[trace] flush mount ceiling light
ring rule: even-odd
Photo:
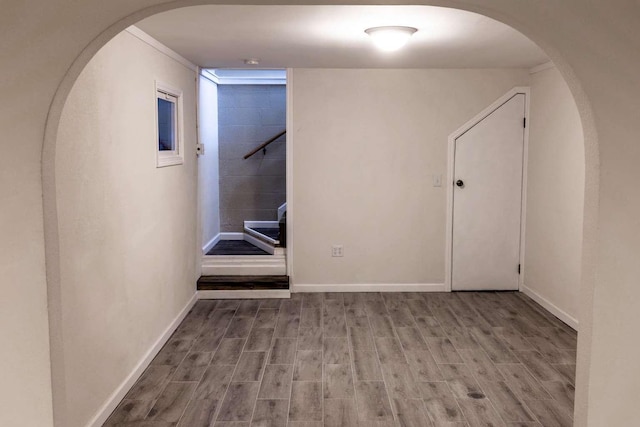
[[[258,60],[260,59],[250,58],[249,59],[245,59],[244,62],[247,65],[258,65],[260,61]]]
[[[416,28],[403,26],[383,26],[379,27],[367,28],[365,31],[371,38],[375,46],[381,50],[386,51],[394,51],[399,49],[407,43],[409,39],[417,30]]]

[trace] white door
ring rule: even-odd
[[[452,255],[452,290],[518,290],[518,285],[521,233],[524,139],[525,94],[516,94],[511,98],[455,140]]]

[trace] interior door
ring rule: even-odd
[[[452,255],[452,290],[518,290],[518,283],[521,237],[524,137],[525,94],[516,94],[462,135],[455,140]]]

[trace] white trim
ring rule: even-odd
[[[244,240],[259,248],[272,255],[275,253],[275,247],[267,242],[264,241],[245,231],[244,236]],[[273,240],[267,237],[269,236],[264,236],[263,238]]]
[[[220,240],[244,240],[244,233],[240,232],[221,232],[220,234],[219,232]]]
[[[155,49],[188,68],[196,72],[198,71],[198,66],[185,58],[139,28],[133,25],[124,30]]]
[[[272,298],[279,299],[283,299],[290,298],[290,290],[272,289],[274,290],[203,290],[197,291],[198,299],[268,299]]]
[[[201,182],[200,169],[200,163],[197,159],[196,164],[196,183],[197,187],[196,210],[197,232],[196,240],[197,250],[202,249],[202,256],[211,249],[215,243],[211,244],[219,235],[219,233],[210,240],[210,241],[203,245],[204,236],[204,230],[202,222],[202,217],[203,183]],[[201,85],[201,81],[200,77],[195,78],[195,97],[196,101],[195,106],[196,112],[195,116],[196,130],[196,145],[200,147],[201,143],[200,113],[201,93],[200,95]],[[201,264],[199,261],[198,257],[195,257],[196,267],[196,271],[199,276],[201,276]],[[198,76],[200,75],[200,69],[198,66]],[[196,158],[200,158],[199,154]]]
[[[546,298],[542,296],[532,289],[523,284],[520,291],[535,301],[547,310],[569,326],[573,329],[577,331],[579,324],[578,320],[566,312],[555,305]]]
[[[202,251],[203,255],[210,251],[221,239],[221,233],[218,233],[217,235],[212,238],[209,242],[202,247]]]
[[[530,88],[522,88],[525,98],[525,111],[526,125],[524,128],[524,144],[522,178],[521,213],[520,234],[520,261],[519,259],[520,269],[519,280],[518,284],[520,290],[524,284],[525,272],[525,251],[526,247],[525,242],[526,235],[527,203],[528,173],[528,165],[530,117]]]
[[[287,135],[286,150],[286,199],[287,211],[286,234],[286,272],[289,277],[291,287],[295,282],[293,249],[294,245],[294,229],[293,225],[294,219],[294,205],[293,201],[294,193],[294,182],[293,178],[294,172],[293,168],[294,152],[294,138],[295,134],[294,119],[294,93],[293,95],[294,71],[293,67],[286,70],[286,127],[289,131]]]
[[[412,283],[410,284],[402,283],[396,284],[297,284],[291,287],[292,293],[311,292],[442,292],[446,291],[445,283]]]
[[[184,133],[183,112],[184,108],[183,95],[183,91],[177,88],[155,79],[155,93],[154,104],[156,121],[155,125],[156,129],[155,147],[156,155],[156,167],[160,168],[169,166],[180,165],[184,163]],[[175,149],[171,151],[160,151],[158,146],[159,136],[159,121],[157,103],[160,94],[176,98],[174,103],[176,112],[175,119]]]
[[[278,222],[281,220],[284,214],[287,210],[287,203],[285,202],[279,207],[278,208]]]
[[[241,70],[221,70],[233,74],[233,71],[237,71],[239,73],[235,75],[220,75],[217,73],[220,69],[206,69],[206,71],[215,81],[218,85],[286,85],[287,82],[286,73],[284,78],[266,74],[270,71],[283,71],[280,69],[273,69],[275,70],[263,69],[257,70],[265,73],[265,75],[261,75],[257,73],[252,75],[241,75],[242,72],[248,71],[244,69]]]
[[[525,111],[526,125],[524,129],[523,166],[523,171],[521,213],[520,261],[521,267],[521,273],[519,277],[519,287],[521,287],[524,276],[524,259],[526,207],[526,196],[528,152],[529,130],[530,126],[529,113],[530,91],[530,87],[515,87],[494,102],[448,136],[447,163],[447,179],[446,183],[447,191],[445,257],[445,291],[452,291],[452,249],[453,227],[453,205],[455,146],[455,140],[485,118],[515,95],[520,94],[525,94]]]
[[[534,74],[555,67],[555,64],[551,61],[549,61],[544,63],[531,68],[530,67],[529,74]]]
[[[200,68],[200,76],[201,76],[206,79],[219,86],[220,82],[220,81],[218,77],[207,69]]]
[[[244,227],[253,228],[275,228],[275,229],[279,228],[279,222],[277,221],[244,221]]]
[[[99,427],[103,425],[111,414],[129,391],[152,361],[169,339],[170,337],[187,315],[198,299],[198,295],[194,294],[193,296],[185,306],[164,331],[161,335],[146,353],[127,377],[116,389],[109,397],[87,425],[90,427]]]

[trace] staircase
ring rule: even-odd
[[[241,240],[247,243],[238,242],[239,254],[234,254],[233,250],[227,251],[225,255],[204,255],[202,259],[202,277],[198,280],[197,289],[212,298],[289,298],[289,280],[287,274],[285,246],[286,246],[286,203],[278,209],[279,215],[279,221],[245,221],[243,233],[235,233],[225,236],[223,241],[233,247],[230,241],[237,241]],[[253,250],[243,251],[241,246],[247,246]]]

